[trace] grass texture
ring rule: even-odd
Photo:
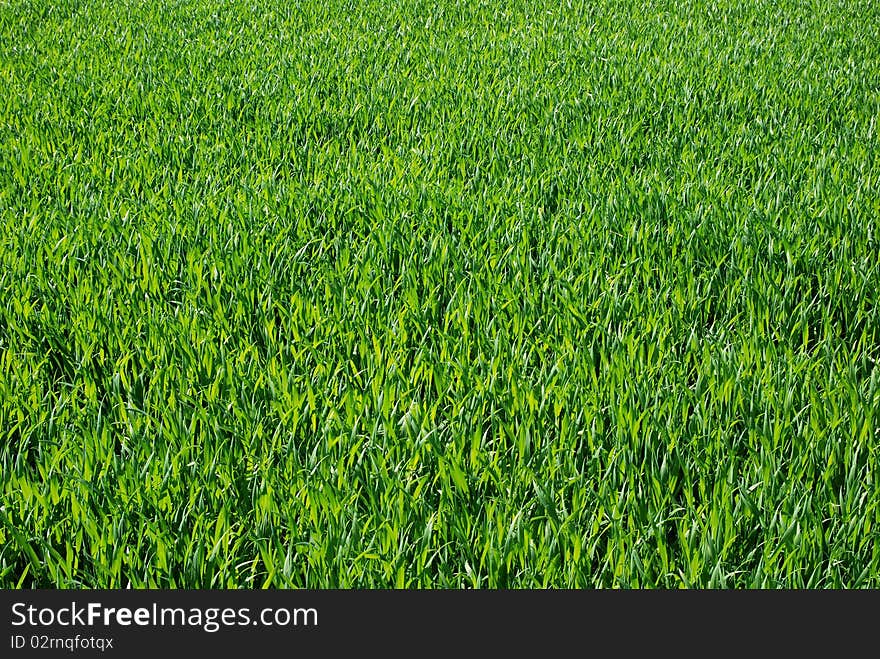
[[[676,587],[880,588],[880,138],[880,4],[872,0],[360,0],[181,0],[151,1],[1,0],[0,25],[0,587],[403,588]]]

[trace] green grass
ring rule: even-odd
[[[880,4],[871,0],[571,0],[248,0],[113,1],[1,0],[0,22],[0,587],[880,587]]]

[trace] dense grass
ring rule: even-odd
[[[647,587],[880,587],[880,139],[880,4],[871,0],[646,0],[362,0],[1,1],[0,12],[0,585],[78,587]]]

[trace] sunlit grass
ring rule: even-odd
[[[880,4],[874,2],[538,0],[124,2],[11,0],[0,6],[0,581],[3,587],[880,587],[880,370],[880,140]]]

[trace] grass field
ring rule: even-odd
[[[0,587],[880,587],[880,4],[871,0],[570,0],[179,0],[173,1],[1,0],[0,25]]]

